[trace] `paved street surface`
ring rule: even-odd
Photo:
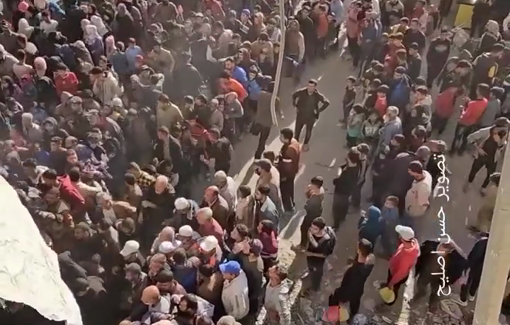
[[[345,80],[348,76],[356,74],[350,62],[340,57],[339,53],[333,53],[325,60],[319,60],[307,68],[302,78],[303,87],[311,77],[319,80],[318,89],[331,101],[331,105],[320,117],[314,128],[310,145],[310,150],[302,155],[302,166],[295,185],[297,213],[284,221],[285,226],[280,235],[280,262],[288,265],[297,290],[303,285],[299,279],[306,269],[304,258],[296,255],[290,250],[291,244],[298,244],[300,234],[299,227],[303,214],[302,208],[306,200],[304,194],[306,186],[313,176],[322,176],[324,180],[325,196],[323,217],[332,225],[333,178],[338,174],[338,168],[344,161],[347,150],[345,146],[345,131],[338,123],[342,110],[341,102],[344,94]],[[470,192],[466,194],[462,192],[462,187],[469,171],[472,159],[467,155],[461,157],[447,157],[447,164],[451,171],[448,202],[443,198],[434,200],[428,216],[431,225],[438,225],[437,213],[442,205],[446,214],[446,231],[468,254],[474,242],[469,236],[465,225],[475,218],[481,199],[478,189],[485,175],[484,169],[478,175]],[[359,217],[359,211],[349,215],[337,234],[337,246],[334,253],[328,260],[322,290],[319,295],[310,299],[296,298],[295,291],[292,300],[296,300],[293,320],[295,324],[315,324],[321,308],[327,306],[327,297],[339,286],[348,257],[354,257],[358,237],[357,224]],[[440,312],[426,319],[426,303],[410,304],[401,302],[401,298],[392,308],[384,308],[374,316],[373,308],[381,303],[374,283],[386,280],[387,268],[387,260],[378,258],[374,269],[366,284],[360,312],[372,318],[375,324],[457,324],[454,317],[448,317]],[[238,184],[247,184],[254,188],[256,180],[251,167],[258,138],[247,134],[244,139],[235,146],[235,152],[231,172]],[[279,121],[279,126],[273,128],[266,150],[271,150],[278,153],[281,146],[278,136],[280,127],[294,127],[295,114],[291,102],[291,94],[297,88],[290,79],[285,79],[280,90],[280,97],[285,119]],[[454,122],[451,121],[446,132],[441,138],[450,144],[453,136]],[[367,198],[370,194],[370,184],[366,184],[363,190],[362,208],[368,208]],[[201,198],[203,186],[196,186],[194,198]],[[410,283],[407,294],[412,296],[412,283]],[[458,288],[453,288],[452,296],[459,292]],[[471,306],[465,310],[470,311]]]

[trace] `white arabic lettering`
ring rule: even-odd
[[[450,180],[447,176],[448,171],[445,162],[445,156],[441,155],[437,164],[437,166],[440,171],[440,176],[437,181],[436,192],[437,190],[435,197],[441,198],[445,198],[448,203],[450,200],[448,193]],[[441,277],[441,283],[438,288],[436,294],[438,295],[449,296],[452,290],[449,281],[449,277],[446,276],[446,261],[443,255],[445,253],[439,250],[431,252],[438,255],[437,262],[442,272],[431,273],[431,275],[437,275]],[[450,244],[452,241],[446,230],[446,214],[442,205],[437,213],[437,217],[439,220],[439,224],[441,231],[438,240],[440,246],[444,244]]]

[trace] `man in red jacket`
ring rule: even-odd
[[[399,236],[401,243],[394,254],[390,259],[386,286],[395,292],[395,296],[397,299],[400,286],[406,282],[410,272],[416,263],[420,252],[419,244],[415,237],[413,229],[409,227],[398,225],[395,229]],[[387,305],[392,305],[396,300]]]
[[[85,204],[85,200],[81,194],[78,190],[72,183],[68,175],[57,176],[57,172],[53,168],[45,171],[42,175],[42,179],[45,184],[54,187],[58,188],[60,192],[60,196],[64,201],[70,205],[71,209],[71,214],[73,218],[75,224],[85,220],[86,209]]]
[[[483,114],[487,106],[490,93],[490,86],[481,82],[477,87],[476,93],[477,95],[476,99],[467,102],[461,114],[456,127],[450,151],[450,154],[454,154],[457,150],[457,142],[461,141],[458,151],[461,155],[467,146],[467,137],[474,131],[476,126]]]

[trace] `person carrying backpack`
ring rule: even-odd
[[[309,288],[303,292],[303,295],[308,295],[314,292],[318,292],[320,290],[321,282],[323,275],[324,265],[327,257],[332,254],[336,243],[336,237],[335,233],[331,227],[327,226],[325,221],[322,217],[318,217],[313,220],[308,232],[308,245],[305,253],[307,261],[307,265],[309,273],[308,274],[311,284]]]

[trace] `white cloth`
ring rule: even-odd
[[[56,32],[57,31],[58,23],[56,20],[51,19],[50,22],[43,21],[40,23],[40,27],[46,35],[47,35],[52,32]]]
[[[97,29],[98,34],[102,37],[109,32],[102,19],[98,16],[95,16],[95,15],[90,18],[91,24],[95,26]]]
[[[34,27],[30,26],[28,22],[25,18],[23,18],[19,20],[18,25],[18,33],[25,35],[28,38],[26,39],[30,38],[34,30]]]
[[[47,245],[27,209],[20,201],[17,193],[4,178],[0,176],[0,205],[2,209],[0,215],[1,225],[0,230],[3,243],[0,247],[0,254],[2,258],[0,262],[0,298],[7,300],[22,303],[32,307],[45,317],[55,321],[64,321],[70,325],[82,325],[80,310],[73,295],[65,283],[61,280],[59,265],[56,253]],[[44,292],[44,299],[41,299],[41,292]],[[31,267],[23,267],[28,264]]]

